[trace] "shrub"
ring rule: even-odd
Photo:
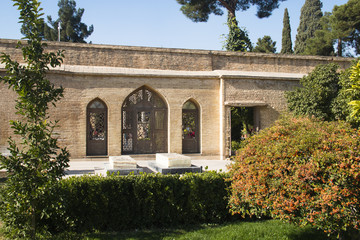
[[[359,154],[360,144],[360,132],[351,128],[346,122],[325,122],[315,119],[286,116],[281,119],[272,127],[264,130],[249,139],[246,146],[239,152],[235,159],[235,163],[231,166],[230,173],[232,177],[230,205],[232,213],[247,214],[258,217],[268,216],[296,223],[300,225],[310,224],[329,233],[339,233],[351,229],[359,229],[360,220],[359,215],[360,207],[359,203],[360,191],[360,158]]]
[[[286,92],[285,96],[287,99],[288,109],[297,115],[314,116],[328,121],[336,119],[333,112],[333,107],[335,99],[337,96],[340,88],[339,85],[339,79],[341,74],[337,71],[339,67],[335,64],[331,63],[324,65],[319,65],[311,72],[300,80],[301,87],[297,88],[293,91]]]
[[[84,232],[97,230],[104,231],[118,231],[123,230],[155,227],[159,228],[200,223],[215,223],[227,220],[231,217],[228,207],[229,193],[228,188],[230,184],[225,180],[228,176],[224,173],[207,172],[199,174],[171,175],[149,174],[122,176],[112,176],[108,177],[92,176],[73,177],[68,179],[63,179],[54,189],[62,200],[65,214],[56,218],[48,219],[44,223],[55,232],[69,231]],[[72,222],[72,225],[67,225],[66,222]]]

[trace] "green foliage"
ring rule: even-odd
[[[360,61],[358,61],[357,64],[351,67],[349,79],[351,84],[351,88],[349,90],[353,92],[353,93],[356,97],[357,98],[349,102],[349,104],[351,107],[351,111],[350,118],[351,118],[358,122],[360,121],[360,74]]]
[[[339,6],[335,6],[330,17],[330,28],[331,34],[333,39],[337,40],[338,44],[338,56],[343,56],[343,48],[345,44],[352,46],[355,50],[357,54],[360,54],[360,2],[357,0],[349,0],[346,4]]]
[[[245,135],[250,136],[253,130],[254,124],[254,110],[253,108],[243,107],[232,107],[231,110],[231,134],[232,140],[239,141],[242,139],[243,135]]]
[[[321,28],[320,20],[323,15],[321,10],[322,4],[320,0],[306,0],[301,10],[300,21],[296,37],[294,50],[295,54],[304,54],[307,39],[313,38],[315,35],[315,31]]]
[[[359,54],[360,24],[360,2],[357,0],[349,0],[346,4],[339,6],[335,6],[331,13],[327,13],[319,20],[322,27],[315,31],[314,38],[308,38],[306,41],[306,48],[304,54],[319,55],[329,56],[330,55],[334,55],[334,49],[333,45],[337,43],[337,49],[336,56],[352,56],[349,52],[344,51],[349,47],[353,47],[358,55]]]
[[[229,18],[228,20],[229,34],[225,37],[224,48],[228,51],[246,52],[252,50],[252,45],[250,39],[249,39],[247,31],[242,29],[238,26],[238,24],[234,18],[232,19]]]
[[[360,119],[351,117],[351,113],[352,109],[349,103],[354,100],[360,99],[360,92],[356,91],[349,90],[353,84],[350,78],[351,74],[351,70],[356,66],[357,62],[355,60],[351,67],[347,69],[341,73],[339,82],[340,88],[337,96],[334,100],[331,106],[332,111],[335,117],[335,120],[344,120],[350,123],[354,127],[360,127]]]
[[[289,110],[298,115],[314,116],[324,120],[334,120],[335,118],[332,107],[339,91],[339,81],[340,73],[337,72],[338,66],[334,64],[328,64],[326,65],[319,65],[307,76],[303,77],[300,81],[302,87],[286,93],[286,95]]]
[[[325,13],[325,15],[320,19],[321,29],[316,30],[313,38],[309,38],[306,40],[306,44],[304,52],[304,54],[309,55],[331,56],[334,55],[334,48],[333,46],[335,42],[329,30],[331,28],[330,25],[330,17],[329,13]]]
[[[263,221],[240,221],[218,224],[199,224],[188,226],[183,226],[179,228],[170,228],[138,229],[134,231],[106,232],[85,233],[81,234],[71,233],[64,233],[47,240],[61,240],[65,239],[78,240],[138,240],[142,239],[151,240],[207,240],[252,240],[256,239],[267,240],[306,240],[310,239],[315,240],[322,240],[329,239],[324,233],[309,226],[307,227],[300,227],[295,225],[282,222],[278,220],[267,220]]]
[[[270,16],[274,9],[278,8],[280,2],[284,1],[286,0],[270,0],[266,1],[248,0],[244,1],[236,0],[230,0],[226,1],[218,0],[176,0],[181,6],[181,10],[185,16],[195,22],[206,22],[208,19],[210,14],[220,15],[224,14],[222,8],[225,8],[228,12],[230,18],[235,18],[235,12],[240,10],[245,11],[251,7],[249,6],[257,6],[257,17],[261,18]]]
[[[58,14],[59,18],[53,21],[51,16],[47,17],[49,25],[45,24],[44,27],[44,39],[52,41],[58,41],[58,28],[59,20],[61,26],[60,37],[60,41],[85,43],[85,39],[92,34],[94,29],[92,24],[89,28],[86,24],[81,22],[84,11],[83,7],[76,10],[76,2],[73,0],[59,0],[58,5],[59,9]]]
[[[238,213],[244,216],[248,214],[259,218],[267,216],[288,221],[302,226],[310,225],[336,235],[352,229],[359,229],[360,219],[358,213],[360,209],[360,159],[359,155],[360,143],[360,132],[351,128],[346,122],[325,122],[312,118],[297,118],[290,116],[286,116],[276,122],[274,126],[263,131],[249,139],[247,144],[239,153],[230,169],[232,183],[231,190],[230,206],[233,213]]]
[[[285,7],[283,21],[282,40],[282,46],[281,53],[284,54],[291,54],[293,53],[292,46],[291,34],[290,19],[288,11],[287,7],[286,9]]]
[[[184,225],[189,225],[197,223],[219,223],[230,218],[231,216],[227,207],[229,194],[228,190],[229,184],[225,179],[227,175],[223,173],[207,172],[200,174],[170,175],[150,174],[102,177],[96,176],[75,177],[61,180],[59,185],[54,185],[52,189],[63,200],[65,215],[72,224],[68,224],[61,218],[47,219],[43,222],[50,228],[55,228],[59,231],[70,231],[83,232],[96,230],[103,231],[118,231],[123,230],[156,227],[166,227]]]
[[[276,46],[275,48],[276,42],[277,41],[272,41],[271,37],[269,36],[265,36],[262,38],[258,38],[258,43],[257,41],[256,46],[253,50],[253,52],[271,53],[275,53],[276,51]]]
[[[265,1],[251,0],[226,0],[228,1],[220,0],[176,0],[181,5],[182,5],[180,9],[185,16],[195,22],[207,22],[210,14],[223,15],[222,7],[226,9],[228,13],[228,19],[229,33],[226,37],[224,48],[228,51],[251,51],[252,47],[246,31],[239,28],[236,18],[236,11],[245,11],[252,6],[257,6],[257,17],[262,18],[270,16],[273,10],[279,7],[279,3],[287,0],[269,0]]]
[[[18,237],[35,238],[37,233],[47,231],[46,226],[38,223],[43,219],[51,217],[50,213],[61,208],[58,201],[54,196],[55,192],[49,192],[49,186],[54,184],[64,175],[64,168],[68,166],[69,154],[66,149],[59,149],[56,138],[52,138],[56,123],[50,122],[48,116],[49,104],[54,105],[63,95],[63,88],[56,88],[46,77],[49,66],[53,67],[60,66],[63,55],[61,51],[55,53],[43,51],[46,45],[41,42],[41,29],[36,28],[42,23],[40,3],[35,0],[13,0],[20,11],[20,21],[23,25],[23,31],[27,39],[27,45],[22,45],[19,41],[18,48],[22,49],[25,65],[12,60],[10,56],[5,54],[1,54],[1,62],[5,64],[6,75],[0,78],[1,82],[5,83],[17,93],[16,108],[17,114],[21,116],[21,120],[10,121],[15,134],[19,136],[19,141],[8,139],[10,157],[0,156],[0,168],[8,170],[8,179],[1,194],[0,215],[8,233],[14,238]],[[48,198],[44,198],[44,194],[49,194]]]

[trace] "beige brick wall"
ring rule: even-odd
[[[86,110],[88,103],[98,97],[105,102],[108,108],[108,155],[121,155],[121,106],[128,95],[136,89],[145,85],[155,91],[164,98],[168,108],[168,152],[182,153],[182,106],[187,100],[192,99],[200,106],[200,124],[201,140],[200,149],[202,155],[226,155],[229,147],[229,108],[233,105],[248,103],[256,107],[260,114],[260,127],[264,128],[270,126],[286,108],[285,92],[294,88],[302,76],[310,71],[319,63],[337,62],[342,68],[348,67],[352,59],[346,58],[337,58],[248,53],[233,53],[218,51],[152,48],[98,45],[49,42],[49,50],[65,49],[66,58],[62,67],[51,71],[48,76],[55,85],[61,85],[65,88],[64,97],[50,113],[53,119],[58,119],[61,127],[58,129],[60,144],[69,148],[72,158],[82,158],[86,156]],[[14,100],[15,94],[4,85],[0,83],[0,145],[6,145],[7,138],[13,134],[9,126],[9,120],[17,118],[14,113]],[[16,40],[0,39],[0,52],[11,54],[12,58],[21,62],[22,56],[20,51],[15,49]],[[0,65],[0,74],[4,73],[4,67]]]
[[[255,103],[263,103],[258,106],[260,110],[260,120],[261,124],[260,128],[265,128],[270,126],[278,117],[280,113],[286,110],[286,105],[285,92],[293,89],[298,86],[298,81],[290,80],[282,79],[284,80],[272,80],[250,79],[229,79],[225,81],[225,102],[234,103],[250,103],[250,105],[252,101],[254,106],[258,105]]]
[[[15,115],[14,106],[15,108],[15,103],[14,98],[15,94],[6,86],[2,83],[0,83],[0,146],[3,145],[7,145],[7,141],[12,132],[12,130],[10,127],[10,120],[14,120],[19,118]]]
[[[57,75],[51,74],[50,79],[57,85],[62,85],[65,89],[64,97],[57,106],[51,113],[52,118],[60,120],[60,142],[62,146],[67,146],[71,153],[73,158],[81,158],[86,156],[86,109],[89,102],[98,97],[105,102],[108,108],[108,155],[121,155],[121,108],[124,101],[129,94],[138,88],[145,85],[154,90],[163,97],[168,105],[169,126],[168,131],[168,147],[170,152],[182,153],[182,106],[187,100],[192,99],[196,101],[200,107],[201,115],[201,153],[205,155],[214,155],[219,154],[219,138],[213,136],[219,136],[219,101],[218,94],[219,88],[217,79],[176,78],[144,77],[128,77],[71,74]]]
[[[140,47],[105,45],[53,42],[47,42],[49,51],[65,50],[65,55],[64,64],[70,65],[101,66],[146,69],[179,70],[186,71],[201,71],[224,70],[267,72],[307,73],[313,69],[316,65],[331,62],[339,64],[341,68],[346,68],[350,66],[352,58],[307,56],[255,53],[246,53],[204,50],[172,49],[162,48]],[[13,58],[22,61],[22,55],[20,50],[15,50],[17,40],[0,39],[0,52],[5,52],[11,54]]]

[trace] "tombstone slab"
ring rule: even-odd
[[[131,157],[126,155],[122,156],[109,156],[109,160],[110,168],[115,169],[133,169],[137,168],[137,164],[135,160]]]
[[[191,167],[191,158],[187,156],[175,153],[157,153],[156,156],[156,164],[161,167],[166,168],[176,168]]]
[[[137,175],[141,172],[143,172],[143,168],[139,168],[135,160],[131,157],[126,155],[121,155],[123,156],[109,156],[109,163],[105,163],[104,166],[104,170],[95,170],[96,175],[97,173],[103,175],[109,174],[122,175],[127,175],[131,173]]]

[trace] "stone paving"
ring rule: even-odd
[[[100,170],[104,169],[105,163],[109,163],[108,158],[100,158],[98,159],[90,159],[92,160],[85,159],[81,159],[71,160],[69,164],[70,166],[66,170],[66,176],[74,176],[88,174],[94,174],[96,170]],[[200,159],[196,159],[191,161],[192,165],[198,166],[202,166],[203,171],[208,171],[212,170],[221,171],[227,171],[227,165],[231,164],[231,160],[218,160]],[[152,159],[136,159],[138,166],[144,169],[144,172],[150,173],[155,171],[148,164],[156,161]]]

